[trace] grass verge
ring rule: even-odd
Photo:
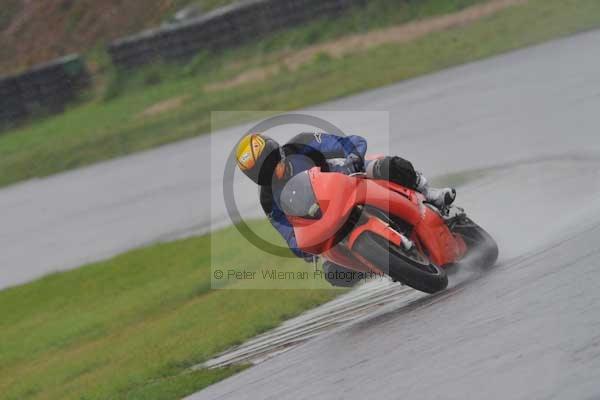
[[[267,255],[249,246],[232,227],[214,234],[165,244],[159,244],[126,253],[113,259],[66,272],[54,274],[28,284],[0,292],[0,390],[3,399],[150,399],[163,400],[180,398],[238,371],[244,367],[190,372],[189,367],[205,360],[217,353],[271,328],[288,318],[333,298],[341,291],[330,289],[326,282],[317,279],[310,283],[311,287],[324,290],[244,290],[243,282],[232,282],[236,290],[211,290],[211,265],[242,266],[247,269],[258,263],[291,271],[310,271],[312,267],[297,259],[282,259]],[[252,224],[259,234],[275,241],[281,239],[265,220]]]
[[[28,178],[45,175],[150,148],[210,131],[210,110],[290,110],[395,82],[489,56],[600,26],[600,2],[593,0],[530,0],[527,4],[513,7],[469,25],[431,34],[408,43],[383,45],[337,58],[321,54],[292,72],[283,65],[268,80],[254,81],[218,91],[204,90],[207,84],[230,79],[246,69],[262,65],[265,57],[250,58],[254,47],[236,50],[212,59],[210,55],[200,55],[198,62],[182,67],[156,65],[132,78],[146,85],[143,89],[122,91],[119,87],[129,88],[131,81],[116,79],[116,93],[107,101],[96,100],[72,109],[63,115],[35,123],[0,137],[0,186]],[[440,1],[429,0],[419,3],[424,7]],[[178,107],[159,107],[165,100]],[[152,107],[160,111],[150,114],[143,112]]]

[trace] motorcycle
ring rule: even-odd
[[[317,166],[294,176],[287,182],[281,193],[280,200],[282,209],[293,227],[299,249],[355,271],[370,274],[386,274],[394,280],[426,293],[434,293],[445,289],[449,283],[446,270],[468,257],[470,262],[486,267],[493,265],[498,257],[498,247],[493,238],[467,216],[463,209],[454,205],[441,210],[429,203],[421,193],[386,180],[367,179],[364,173],[346,175],[341,173],[323,172]]]

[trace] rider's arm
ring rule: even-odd
[[[286,216],[283,212],[273,200],[271,190],[263,187],[260,191],[260,199],[261,205],[271,224],[281,235],[287,242],[288,246],[295,255],[301,258],[308,258],[312,256],[311,254],[301,251],[298,247],[293,228]]]
[[[329,172],[338,172],[346,174],[351,174],[365,171],[365,161],[364,159],[367,147],[366,139],[355,135],[343,137],[327,134],[323,134],[322,143],[322,152],[326,155]],[[340,155],[343,151],[343,158],[333,158],[334,155]]]
[[[328,158],[335,158],[338,154],[343,153],[343,157],[346,158],[353,154],[358,156],[362,159],[364,159],[367,149],[367,141],[362,137],[357,135],[343,136],[338,136],[336,135],[323,133],[321,136],[320,151]]]
[[[276,206],[273,210],[269,218],[271,223],[279,232],[286,241],[291,251],[297,256],[301,258],[306,258],[311,256],[311,254],[301,251],[298,247],[294,231],[292,226],[287,219],[284,213]]]
[[[316,151],[322,154],[326,159],[341,158],[346,158],[353,154],[358,156],[363,160],[367,150],[367,141],[362,137],[357,135],[341,136],[325,133],[301,133],[289,141],[287,146],[294,146],[297,153],[305,153],[311,151]]]

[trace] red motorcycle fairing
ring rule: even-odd
[[[379,180],[369,180],[385,188],[390,192],[399,194],[410,202],[399,202],[397,197],[390,197],[390,203],[389,210],[383,210],[407,222],[415,228],[411,239],[424,246],[432,262],[440,267],[455,262],[465,254],[467,250],[463,240],[452,233],[438,212],[425,205],[425,197],[420,193],[389,181]],[[367,196],[365,204],[373,205],[380,209],[381,202],[374,203],[372,196]]]
[[[425,205],[423,196],[419,193],[388,181],[367,179],[360,177],[354,177],[336,173],[323,173],[318,167],[308,171],[314,193],[322,212],[321,219],[310,219],[298,217],[290,217],[290,221],[293,225],[298,246],[303,250],[315,254],[321,254],[332,261],[360,270],[374,270],[372,266],[366,265],[363,259],[356,254],[347,254],[337,246],[336,234],[343,226],[357,205],[370,205],[402,220],[415,227],[411,239],[426,249],[429,257],[435,265],[442,266],[455,262],[467,252],[464,243],[452,234],[439,214]],[[385,238],[396,245],[400,245],[400,234],[389,227],[385,222],[374,216],[367,215],[368,220],[354,228],[348,238],[348,248],[352,249],[357,238],[367,230]]]

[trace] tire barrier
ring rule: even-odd
[[[53,114],[62,112],[67,104],[76,98],[78,93],[89,84],[90,77],[84,63],[79,55],[73,54],[50,62],[38,65],[18,75],[0,77],[0,128],[12,127],[19,121],[32,116],[43,114]]]
[[[216,51],[233,47],[253,39],[318,18],[337,16],[353,6],[366,4],[366,0],[248,0],[217,9],[205,15],[174,25],[168,25],[114,41],[107,49],[115,66],[126,68],[132,68],[160,60],[168,60],[189,58],[203,50]]]

